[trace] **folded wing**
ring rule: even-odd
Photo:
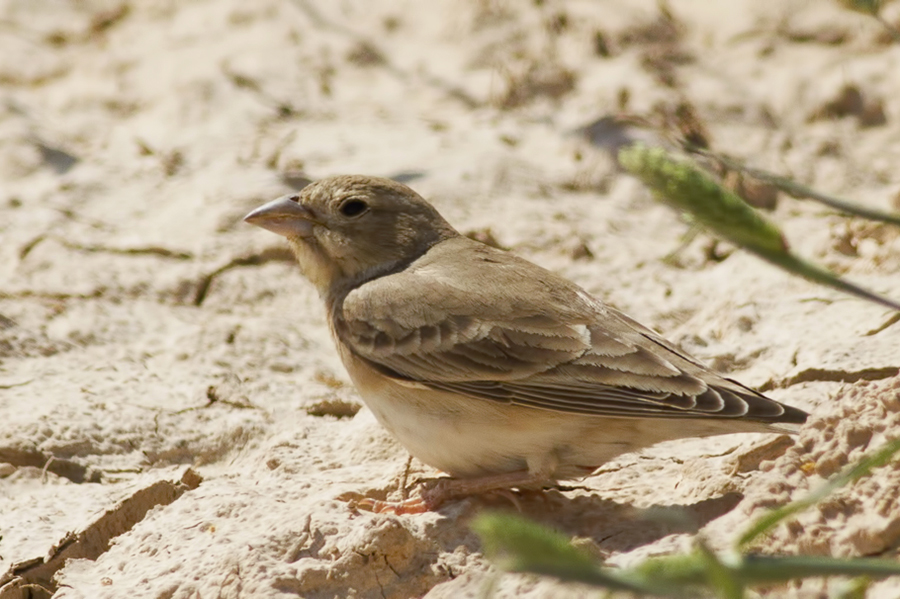
[[[556,411],[617,417],[741,418],[763,422],[802,423],[806,413],[776,402],[709,370],[645,327],[594,299],[570,282],[505,253],[499,268],[495,259],[489,272],[500,278],[508,277],[507,293],[481,293],[479,286],[461,286],[458,281],[477,280],[478,265],[469,265],[468,276],[457,279],[432,277],[427,266],[374,280],[351,292],[334,315],[335,331],[353,352],[386,375],[475,398]]]

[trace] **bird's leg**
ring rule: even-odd
[[[425,485],[413,497],[399,502],[390,502],[367,498],[361,500],[357,505],[378,513],[408,514],[425,512],[434,510],[451,500],[500,490],[505,491],[513,487],[523,489],[539,487],[549,481],[544,473],[526,470],[466,479],[441,478],[429,485]]]
[[[413,456],[409,454],[404,470],[401,480],[400,487],[401,495],[404,500],[408,499],[408,494],[407,483],[410,470],[413,458]]]
[[[521,507],[518,501],[510,492],[511,487],[521,490],[539,490],[546,484],[555,480],[554,474],[559,463],[557,455],[553,452],[543,452],[526,458],[527,469],[463,479],[443,478],[423,484],[414,496],[398,502],[390,502],[365,497],[355,505],[379,513],[409,514],[426,512],[434,510],[451,500],[469,496],[498,492],[509,499],[521,512]]]

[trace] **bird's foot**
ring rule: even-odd
[[[546,482],[545,478],[524,470],[508,473],[491,475],[468,479],[441,478],[422,483],[412,497],[401,501],[387,501],[368,497],[354,498],[346,498],[353,500],[356,507],[377,513],[412,514],[434,511],[450,501],[470,496],[496,494],[506,498],[521,511],[519,499],[510,489],[530,490],[539,489]]]

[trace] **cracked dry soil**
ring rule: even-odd
[[[336,498],[349,493],[397,499],[407,457],[361,405],[333,351],[318,299],[279,240],[240,222],[248,210],[321,176],[345,172],[392,176],[417,188],[458,228],[556,270],[733,377],[814,414],[797,438],[747,435],[667,443],[617,460],[568,487],[520,499],[522,512],[578,538],[614,566],[683,549],[699,531],[716,547],[726,547],[747,520],[802,493],[900,432],[900,326],[894,313],[790,277],[701,234],[669,261],[688,227],[600,152],[569,133],[586,122],[623,112],[682,127],[682,134],[832,194],[883,210],[898,210],[900,143],[900,50],[876,22],[826,2],[608,2],[547,0],[533,3],[264,0],[0,2],[0,598],[209,597],[475,597],[491,584],[497,597],[581,597],[588,592],[549,580],[494,572],[466,523],[486,506],[511,509],[503,500],[467,499],[430,514],[400,517],[360,512]],[[784,230],[794,250],[879,293],[900,299],[900,230],[865,222],[743,182],[742,186]],[[779,528],[762,549],[775,552],[896,557],[900,540],[899,468],[892,463]],[[762,590],[769,597],[817,597],[829,587],[824,580]],[[868,597],[897,598],[900,580],[873,584]],[[413,461],[408,483],[438,474]],[[644,518],[644,508],[691,518]],[[888,5],[885,19],[900,19],[900,7]]]

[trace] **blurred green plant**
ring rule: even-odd
[[[739,160],[727,155],[712,151],[708,149],[685,145],[684,149],[688,152],[700,155],[719,164],[726,169],[742,173],[769,184],[797,199],[809,199],[843,212],[871,220],[877,221],[900,226],[900,213],[887,212],[865,207],[831,195],[823,193],[785,177],[764,170],[751,167]]]
[[[715,596],[724,599],[742,599],[748,587],[778,584],[801,578],[840,576],[855,577],[832,592],[832,599],[863,599],[869,580],[900,575],[900,562],[884,559],[762,555],[749,552],[748,547],[786,519],[811,506],[838,489],[867,475],[874,469],[891,461],[900,450],[900,438],[885,444],[882,448],[846,469],[808,496],[765,514],[750,525],[747,531],[738,538],[733,551],[717,553],[708,547],[701,537],[697,537],[694,550],[686,554],[651,558],[630,568],[607,568],[587,552],[572,545],[565,536],[518,515],[494,512],[483,514],[473,521],[472,527],[482,540],[485,554],[501,568],[510,571],[552,576],[563,581],[584,583],[611,591],[624,591],[644,596],[683,597]]]
[[[622,147],[618,152],[618,161],[625,169],[653,190],[659,199],[688,215],[693,222],[714,234],[792,273],[825,286],[831,287],[900,312],[900,304],[849,282],[821,267],[803,259],[791,251],[780,229],[733,192],[722,186],[709,175],[687,159],[678,158],[662,147],[635,143]]]
[[[843,470],[822,486],[805,497],[768,513],[751,525],[738,541],[738,548],[745,548],[765,534],[786,518],[805,509],[817,503],[835,491],[869,474],[873,469],[888,464],[900,450],[900,439],[896,439],[885,444],[882,448]]]

